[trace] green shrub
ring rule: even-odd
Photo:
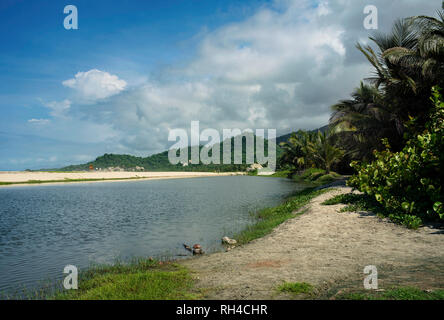
[[[323,172],[318,172],[313,174],[308,178],[312,181],[315,181],[325,175],[324,174]]]
[[[323,175],[319,177],[314,181],[317,183],[322,184],[326,184],[330,183],[334,181],[338,178],[339,175],[333,172],[328,173],[330,174]]]
[[[300,294],[302,293],[309,294],[313,292],[314,288],[311,284],[304,282],[286,282],[284,283],[278,287],[278,291],[290,293],[295,294]]]
[[[423,220],[444,220],[444,195],[442,191],[444,158],[444,103],[437,87],[434,87],[432,99],[435,106],[432,110],[424,131],[407,141],[406,146],[399,152],[393,153],[390,149],[387,140],[383,141],[387,149],[381,152],[374,151],[375,159],[372,163],[362,163],[352,162],[351,166],[357,170],[357,174],[349,180],[348,185],[353,187],[372,196],[390,212],[389,217],[410,227],[415,228],[419,226]],[[412,123],[416,120],[411,118]]]
[[[316,179],[312,177],[316,176],[320,177],[318,176],[325,174],[325,170],[316,168],[311,168],[307,169],[302,173],[300,177],[303,179],[313,180]]]

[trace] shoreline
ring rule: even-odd
[[[242,172],[224,172],[220,173],[208,172],[187,172],[183,171],[173,172],[175,171],[167,172],[65,172],[45,172],[41,171],[37,172],[24,172],[0,172],[0,188],[5,187],[30,186],[33,185],[53,185],[73,183],[87,183],[108,182],[131,181],[153,180],[176,179],[207,177],[229,176],[246,175]]]
[[[416,230],[412,230],[369,212],[347,212],[341,211],[346,205],[324,205],[323,202],[335,196],[352,192],[352,188],[341,186],[325,187],[324,192],[311,200],[308,204],[293,212],[293,216],[275,227],[271,232],[223,252],[218,252],[207,255],[190,257],[177,263],[187,268],[195,281],[196,289],[205,293],[201,299],[231,300],[306,299],[342,299],[343,295],[358,292],[364,298],[370,293],[363,288],[364,267],[368,265],[376,265],[378,269],[380,289],[379,293],[397,288],[401,290],[412,288],[420,292],[444,291],[444,277],[441,271],[444,266],[444,255],[440,250],[444,245],[444,233],[427,225]],[[314,289],[309,294],[295,295],[291,293],[279,291],[279,287],[286,283],[293,284],[307,284]]]
[[[62,292],[42,298],[57,299],[117,299],[127,296],[131,298],[143,293],[132,287],[124,288],[128,279],[141,275],[154,278],[160,271],[163,275],[161,283],[167,287],[176,286],[173,299],[226,299],[230,300],[283,299],[339,299],[375,297],[382,297],[386,293],[403,294],[405,290],[414,290],[415,295],[427,295],[428,299],[439,299],[444,292],[444,276],[440,273],[444,265],[444,255],[440,249],[444,244],[444,234],[439,230],[426,226],[413,230],[378,217],[370,212],[343,212],[344,204],[330,205],[322,204],[334,196],[352,192],[351,188],[340,186],[328,187],[324,185],[327,189],[306,191],[311,200],[296,198],[296,209],[291,211],[291,215],[264,233],[245,242],[241,241],[233,249],[200,256],[190,256],[184,259],[158,260],[147,258],[126,265],[114,264],[86,270],[91,277],[84,280],[88,286],[94,282],[96,287],[70,292]],[[380,290],[369,293],[362,288],[363,268],[368,265],[376,265],[378,269]],[[304,284],[311,288],[309,293],[296,294],[279,290],[286,284]],[[279,211],[288,204],[286,201],[270,209]],[[176,283],[178,271],[182,274],[185,284]],[[113,286],[99,283],[102,278],[110,280]],[[135,286],[145,287],[144,279]],[[118,281],[123,287],[116,287],[113,281]],[[153,295],[150,299],[164,297]]]

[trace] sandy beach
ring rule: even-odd
[[[36,181],[56,183],[74,182],[83,182],[74,180],[89,180],[84,182],[93,182],[94,180],[103,181],[111,181],[131,179],[170,179],[185,178],[208,177],[223,176],[242,175],[242,172],[226,172],[222,173],[204,172],[103,172],[99,171],[89,172],[29,172],[20,171],[15,172],[0,172],[0,183],[9,183],[6,185],[22,184],[31,183]]]
[[[412,230],[377,217],[370,212],[339,212],[343,205],[324,206],[322,202],[336,195],[350,192],[351,188],[341,187],[328,192],[316,198],[302,210],[307,210],[305,213],[280,225],[270,234],[227,252],[221,252],[185,260],[181,263],[191,269],[199,287],[205,294],[205,299],[292,299],[292,296],[277,292],[276,288],[285,281],[294,282],[307,282],[316,286],[317,290],[327,290],[362,289],[364,275],[363,270],[366,265],[375,265],[378,269],[380,289],[386,289],[393,285],[415,286],[425,289],[441,289],[444,285],[444,277],[442,273],[444,266],[444,237],[443,230],[428,227]]]

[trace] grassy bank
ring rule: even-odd
[[[312,186],[319,186],[330,183],[343,178],[343,176],[335,172],[331,171],[330,173],[326,173],[326,171],[322,169],[314,168],[310,168],[299,173],[295,173],[290,170],[284,170],[278,171],[272,175],[266,176],[261,177],[265,177],[288,178],[294,180],[295,182],[308,184]],[[257,171],[254,171],[249,174],[252,175],[257,175]]]
[[[317,186],[319,186],[330,183],[342,178],[341,174],[331,171],[330,173],[326,173],[326,171],[322,169],[314,168],[309,168],[304,171],[300,174],[295,174],[291,177],[294,181],[302,183],[308,183]]]
[[[314,188],[309,188],[299,192],[280,205],[276,207],[263,209],[253,215],[257,218],[257,222],[249,226],[243,231],[234,237],[240,244],[244,244],[268,234],[276,227],[280,224],[291,218],[295,217],[294,212],[299,210],[317,196],[327,191],[328,190],[314,190]],[[297,214],[301,214],[304,212],[300,212]]]
[[[89,269],[79,275],[79,286],[78,290],[61,291],[49,299],[64,300],[164,300],[187,300],[200,298],[198,294],[193,293],[193,281],[189,270],[173,262],[162,262],[150,259],[140,259],[127,264],[121,263],[117,263],[113,265],[98,266]]]

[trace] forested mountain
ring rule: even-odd
[[[242,149],[242,154],[243,164],[234,164],[234,138],[231,138],[231,148],[232,164],[213,164],[206,165],[202,163],[196,164],[189,163],[184,165],[180,163],[176,165],[170,164],[168,157],[168,151],[166,151],[146,157],[139,157],[130,155],[112,154],[105,154],[90,162],[78,165],[72,165],[56,170],[69,171],[74,171],[89,170],[91,166],[95,169],[102,170],[110,169],[119,170],[118,168],[126,170],[165,171],[218,171],[222,172],[237,171],[245,171],[249,164],[245,164],[246,144],[246,138],[243,138]],[[281,157],[282,151],[277,142],[276,151],[277,158]],[[220,149],[221,154],[220,158],[222,163],[223,157],[223,142],[220,142]],[[268,140],[264,139],[265,154],[267,157]],[[191,159],[191,146],[188,149],[188,158]],[[256,162],[256,149],[254,154]],[[200,145],[200,150],[203,148]]]
[[[287,142],[293,133],[295,133],[296,132],[292,132],[287,134],[276,138],[276,144],[278,145],[283,142]],[[327,131],[329,127],[329,125],[326,125],[324,126],[314,130],[308,131],[309,132],[315,132],[319,131],[322,133]]]

